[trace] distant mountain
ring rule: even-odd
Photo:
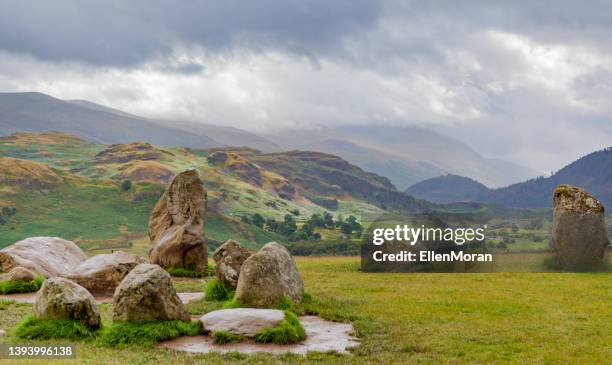
[[[552,194],[556,186],[560,184],[571,184],[585,189],[590,192],[602,202],[607,209],[612,209],[612,147],[603,150],[594,152],[575,161],[547,178],[542,177],[511,185],[507,187],[484,192],[478,195],[475,200],[482,202],[502,204],[513,207],[529,208],[550,207],[552,203]]]
[[[283,143],[284,148],[313,149],[322,149],[326,152],[340,156],[361,167],[386,176],[400,189],[405,189],[419,181],[444,174],[452,174],[469,177],[491,187],[505,186],[538,175],[539,172],[509,162],[485,158],[465,144],[451,137],[421,127],[361,126],[348,126],[308,131],[282,131],[271,134],[267,137]]]
[[[0,93],[0,135],[6,135],[16,132],[38,132],[57,131],[75,134],[92,141],[103,143],[127,143],[135,141],[144,141],[163,146],[179,146],[204,148],[226,146],[241,146],[245,145],[265,151],[276,150],[277,146],[272,142],[258,135],[235,128],[188,122],[145,118],[84,100],[62,100],[40,93]]]
[[[410,195],[436,203],[441,203],[464,202],[473,200],[476,196],[489,190],[486,186],[472,179],[456,175],[449,174],[425,180],[411,186],[405,191]]]

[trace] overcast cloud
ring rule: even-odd
[[[87,99],[144,116],[185,119],[257,130],[277,128],[311,128],[318,125],[364,124],[425,125],[465,141],[484,155],[506,159],[544,171],[556,169],[592,150],[612,145],[612,4],[606,2],[546,1],[426,1],[240,1],[49,1],[0,1],[0,91],[41,91],[63,99]]]

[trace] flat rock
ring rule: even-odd
[[[248,337],[252,337],[267,327],[274,327],[284,319],[284,312],[280,310],[270,309],[239,308],[227,309],[218,310],[207,313],[200,318],[200,322],[202,323],[204,330],[212,332],[215,331],[224,331]]]
[[[32,281],[36,279],[36,274],[30,270],[22,267],[14,267],[7,273],[0,276],[0,281]]]
[[[261,344],[248,339],[242,342],[219,345],[213,343],[211,336],[183,336],[167,341],[161,342],[158,346],[174,350],[195,353],[206,353],[215,352],[220,353],[239,352],[249,354],[261,352],[276,354],[293,353],[305,355],[309,352],[325,352],[334,351],[343,354],[350,354],[348,350],[359,345],[358,340],[352,336],[353,328],[351,324],[327,321],[316,316],[304,316],[299,319],[306,332],[307,336],[304,341],[296,344],[279,345],[273,344]]]
[[[190,321],[190,317],[174,288],[170,275],[158,265],[148,264],[140,264],[129,273],[117,288],[113,297],[113,320],[140,323],[161,320],[177,320]]]
[[[102,295],[113,295],[116,288],[134,267],[147,261],[139,257],[122,251],[118,251],[108,254],[100,254],[92,257],[83,262],[71,272],[68,278],[76,282],[87,289],[93,294]]]
[[[73,242],[56,237],[31,237],[18,242],[5,248],[0,251],[0,271],[6,272],[15,267],[23,267],[47,277],[60,276],[67,276],[78,266],[87,259],[85,253]]]

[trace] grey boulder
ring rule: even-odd
[[[257,252],[248,258],[242,265],[235,294],[235,298],[248,306],[258,308],[268,308],[277,306],[285,297],[295,302],[300,302],[303,297],[304,289],[302,280],[295,263],[288,250],[283,246],[275,242],[270,242]]]
[[[175,320],[190,321],[190,317],[173,286],[171,276],[158,265],[150,264],[140,264],[133,269],[123,280],[116,289],[113,298],[113,320],[140,323],[162,320]]]
[[[77,320],[91,328],[99,328],[101,321],[100,314],[95,300],[91,294],[86,289],[70,280],[59,277],[54,277],[46,280],[37,294],[34,305],[34,311],[37,318],[54,320],[65,319]]]
[[[234,240],[228,240],[215,251],[212,256],[215,263],[215,274],[218,279],[225,284],[233,288],[236,288],[240,272],[242,265],[247,258],[251,256],[251,252],[245,248],[238,242]]]
[[[553,193],[553,206],[552,245],[556,252],[559,264],[562,269],[575,270],[591,269],[596,268],[602,264],[605,252],[605,247],[609,244],[604,216],[604,207],[596,198],[586,191],[577,187],[563,184],[558,186]]]

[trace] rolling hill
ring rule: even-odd
[[[486,186],[472,179],[460,176],[448,174],[422,181],[411,186],[405,191],[410,195],[436,203],[441,203],[464,202],[473,200],[476,196],[489,190]]]
[[[568,165],[549,177],[542,177],[530,180],[503,188],[490,190],[477,195],[474,200],[481,202],[501,204],[513,207],[530,208],[549,207],[551,203],[553,190],[558,184],[571,184],[585,189],[595,195],[607,208],[612,208],[612,148],[608,148],[587,155]]]
[[[84,100],[61,100],[41,93],[29,92],[27,93],[0,93],[0,135],[6,135],[16,132],[38,132],[57,131],[75,134],[88,140],[103,143],[127,143],[135,141],[144,141],[161,146],[210,147],[247,145],[267,152],[277,147],[274,143],[258,135],[235,128],[188,122],[145,118]]]
[[[84,245],[116,244],[145,234],[149,213],[166,185],[176,173],[192,168],[197,169],[208,192],[209,211],[206,223],[207,237],[218,241],[233,237],[252,247],[279,238],[254,226],[241,223],[241,217],[260,213],[266,218],[281,220],[288,213],[299,211],[304,219],[315,213],[330,212],[335,215],[380,214],[386,208],[408,211],[429,209],[432,205],[396,190],[386,178],[365,171],[336,156],[316,152],[298,151],[265,154],[253,149],[237,148],[192,149],[180,147],[160,147],[144,141],[109,145],[88,141],[77,136],[59,132],[31,133],[20,132],[0,138],[0,211],[11,213],[0,222],[0,246],[34,235],[57,235],[77,241]],[[130,179],[131,187],[124,191],[121,183]]]
[[[267,138],[282,142],[285,148],[308,149],[319,150],[339,156],[365,169],[388,177],[400,189],[405,189],[417,182],[444,174],[454,174],[472,178],[490,187],[504,186],[539,175],[537,171],[505,161],[485,158],[465,144],[453,138],[434,131],[419,127],[367,126],[348,126],[307,131],[282,131],[269,134]]]

